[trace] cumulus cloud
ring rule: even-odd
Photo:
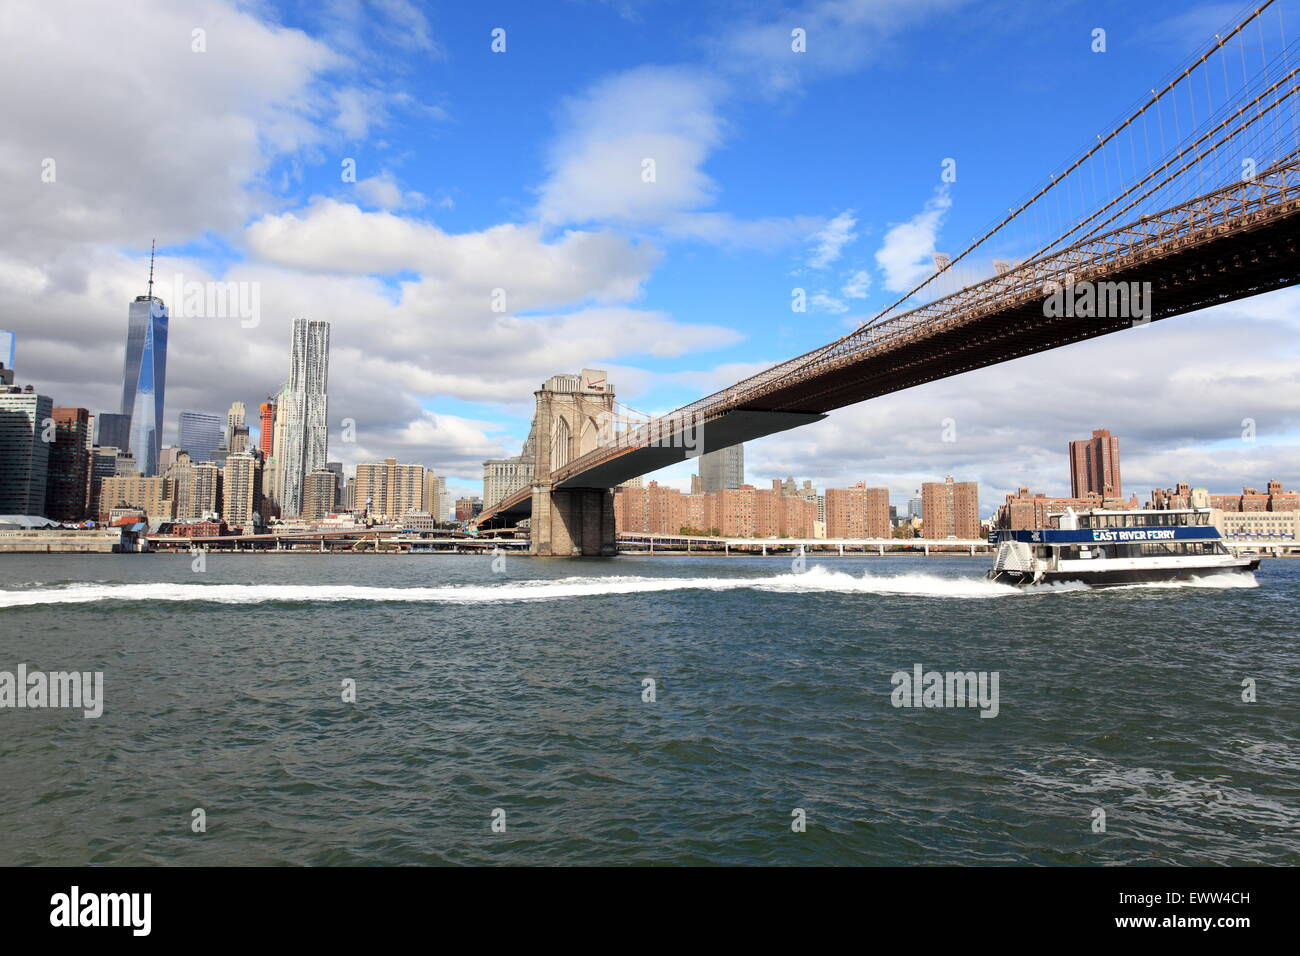
[[[549,177],[539,192],[538,213],[545,222],[656,221],[666,214],[695,209],[712,203],[718,187],[702,168],[705,159],[722,141],[722,123],[716,107],[721,87],[707,75],[684,68],[643,67],[610,76],[566,102],[561,112],[561,131],[549,155]]]
[[[876,263],[884,275],[884,286],[888,291],[907,292],[934,270],[933,257],[936,250],[937,235],[947,211],[952,204],[947,185],[939,188],[927,202],[921,212],[904,222],[894,225],[886,232],[881,246],[875,254]]]
[[[538,190],[537,219],[546,226],[599,223],[652,231],[665,237],[755,248],[771,248],[793,241],[822,224],[816,216],[798,216],[746,219],[709,209],[722,190],[704,168],[709,156],[723,144],[725,128],[720,109],[728,89],[714,76],[693,68],[648,66],[606,76],[581,93],[566,100],[559,114],[559,130],[548,152],[547,177]]]
[[[5,3],[4,32],[11,40],[0,63],[0,87],[23,93],[6,97],[5,134],[0,140],[0,166],[12,172],[0,180],[0,204],[5,210],[4,249],[8,255],[40,262],[67,252],[71,243],[100,241],[145,246],[155,234],[164,243],[186,240],[196,234],[234,230],[266,200],[259,189],[274,162],[320,144],[337,106],[321,80],[346,62],[339,54],[302,32],[276,26],[218,0],[198,0],[183,7],[155,0],[115,6],[89,2],[62,4],[58,16],[44,3],[15,0]],[[196,24],[206,30],[206,52],[194,52],[191,45]],[[55,182],[41,181],[44,161],[54,162]]]
[[[589,299],[607,302],[634,298],[661,254],[650,244],[633,242],[609,232],[567,231],[549,241],[538,224],[502,224],[475,233],[449,234],[432,223],[385,212],[365,212],[355,205],[320,198],[305,210],[267,216],[251,224],[245,233],[248,247],[260,259],[277,265],[315,272],[363,275],[394,275],[405,272],[419,272],[421,280],[409,294],[478,310],[492,309],[495,289],[503,290],[506,310],[515,311],[551,307]]]

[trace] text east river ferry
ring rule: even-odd
[[[1058,517],[1058,527],[997,532],[994,565],[987,576],[994,581],[1020,586],[1043,583],[1074,581],[1097,587],[1177,581],[1216,575],[1254,572],[1260,559],[1237,557],[1223,544],[1219,530],[1210,523],[1210,509],[1184,509],[1125,511],[1092,510],[1076,513],[1071,509]]]

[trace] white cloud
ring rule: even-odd
[[[884,50],[898,33],[934,14],[959,6],[964,0],[811,0],[782,9],[765,18],[753,17],[719,28],[710,43],[719,69],[743,75],[769,97],[795,92],[807,76],[833,76],[853,71],[869,63]],[[792,50],[792,30],[796,28],[806,31],[806,52],[797,53]]]
[[[858,270],[847,279],[841,289],[841,293],[844,297],[852,299],[861,299],[866,297],[871,285],[871,276],[864,270]]]
[[[394,175],[386,169],[378,175],[360,180],[355,185],[355,189],[362,202],[370,206],[389,211],[407,208],[412,209],[422,207],[427,199],[417,191],[404,191]]]
[[[157,0],[118,4],[75,2],[52,5],[31,0],[5,0],[2,29],[11,40],[0,63],[0,87],[17,92],[6,98],[4,137],[0,137],[0,166],[11,172],[0,180],[0,206],[6,211],[3,247],[9,255],[40,262],[70,252],[72,242],[107,242],[146,247],[155,234],[162,244],[187,240],[196,234],[234,230],[265,202],[256,189],[274,161],[319,146],[324,140],[322,129],[334,107],[321,79],[347,62],[331,49],[301,32],[266,23],[219,0],[201,0],[182,6]],[[206,53],[191,50],[191,31],[201,24],[206,31]],[[42,161],[55,161],[56,182],[42,183]]]
[[[877,264],[884,274],[884,287],[895,292],[907,292],[934,270],[933,255],[936,250],[936,238],[946,212],[951,207],[951,199],[947,186],[939,188],[926,203],[922,211],[905,222],[894,225],[885,234],[882,245],[875,255]]]
[[[808,300],[815,310],[828,312],[834,314],[840,314],[848,311],[849,307],[841,300],[824,293],[816,293]]]
[[[654,222],[667,214],[696,209],[712,202],[718,187],[701,169],[708,154],[722,142],[722,123],[717,112],[718,84],[703,74],[682,68],[644,67],[607,77],[581,95],[568,99],[562,111],[562,131],[549,152],[549,178],[539,192],[538,214],[545,223],[607,221]],[[646,181],[647,160],[653,162],[653,182]]]
[[[314,272],[391,275],[409,270],[421,274],[420,282],[406,291],[408,296],[481,312],[492,310],[494,289],[505,290],[505,311],[514,312],[564,305],[590,299],[606,302],[634,299],[661,254],[652,245],[634,243],[608,232],[567,231],[548,242],[537,224],[504,224],[474,233],[450,234],[431,223],[383,212],[365,212],[355,205],[320,198],[305,210],[263,217],[246,230],[247,246],[258,258],[282,266]]]
[[[807,263],[810,268],[823,269],[839,259],[845,246],[857,239],[858,235],[854,230],[857,220],[853,210],[846,210],[836,216],[822,229],[811,237],[810,241],[814,243],[815,247]]]
[[[539,188],[535,215],[545,226],[598,223],[651,232],[664,237],[752,248],[771,248],[786,244],[823,224],[814,216],[773,217],[749,220],[709,209],[722,189],[703,169],[710,155],[723,144],[725,128],[719,109],[727,89],[714,77],[691,68],[647,66],[608,76],[565,102],[560,112],[560,129],[548,152],[548,177]]]

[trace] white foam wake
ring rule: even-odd
[[[909,595],[964,599],[1002,597],[1042,591],[1080,589],[1081,585],[1022,590],[978,577],[944,577],[928,574],[874,575],[867,573],[857,576],[816,566],[805,572],[759,577],[666,578],[621,576],[575,577],[556,580],[507,581],[498,584],[431,587],[383,587],[356,585],[190,584],[163,583],[135,584],[82,584],[24,590],[0,590],[0,608],[53,604],[92,603],[102,601],[197,602],[228,604],[347,602],[351,601],[471,604],[501,602],[544,601],[595,596],[697,590],[718,591],[749,589],[780,593],[824,592]]]

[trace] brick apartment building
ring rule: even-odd
[[[835,539],[889,538],[891,534],[890,509],[888,488],[868,488],[863,481],[849,488],[825,490],[826,536]]]
[[[927,482],[922,484],[922,506],[924,537],[934,539],[953,537],[964,539],[974,539],[982,536],[979,515],[978,486],[976,482],[955,482],[952,476],[947,476],[944,482]]]

